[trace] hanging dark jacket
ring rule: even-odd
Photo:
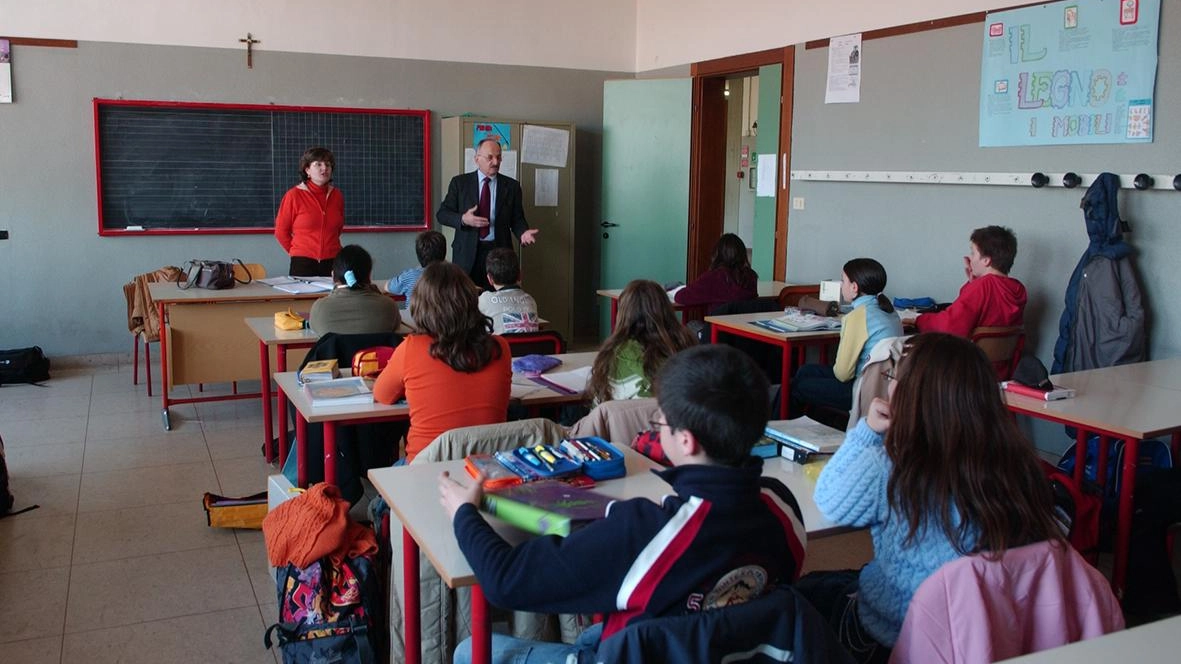
[[[1054,360],[1051,373],[1070,372],[1147,360],[1147,341],[1145,315],[1138,283],[1132,263],[1132,248],[1123,241],[1118,206],[1119,177],[1110,173],[1101,173],[1088,189],[1081,202],[1090,243],[1072,274],[1066,290],[1065,307],[1059,325],[1059,336],[1054,349]]]

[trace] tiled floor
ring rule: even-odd
[[[37,502],[42,508],[0,521],[0,661],[7,663],[205,662],[274,664],[277,658],[262,646],[264,628],[276,619],[275,585],[269,578],[261,532],[208,528],[200,501],[205,491],[241,496],[266,489],[266,476],[276,471],[261,459],[261,409],[258,400],[189,405],[172,408],[173,431],[162,431],[159,396],[148,399],[143,384],[132,387],[130,371],[101,367],[55,371],[45,387],[18,385],[0,387],[0,433],[4,440],[17,508]],[[256,389],[256,383],[239,385],[245,391]]]

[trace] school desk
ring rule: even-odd
[[[490,639],[491,629],[487,602],[480,589],[474,573],[459,547],[439,499],[437,485],[439,474],[445,470],[462,482],[467,481],[463,459],[437,463],[412,463],[405,466],[370,470],[368,477],[403,525],[405,654],[407,664],[420,662],[421,646],[419,582],[419,553],[420,549],[450,588],[471,587],[472,662],[490,662]],[[818,538],[850,530],[836,525],[821,516],[812,499],[815,483],[804,474],[801,466],[780,458],[765,460],[764,475],[778,478],[792,491],[801,509],[809,538]],[[617,446],[624,452],[627,476],[598,483],[594,490],[621,499],[644,497],[657,502],[670,491],[669,485],[650,472],[660,466],[626,446]],[[494,519],[489,519],[496,531],[514,545],[533,535]]]
[[[1011,664],[1108,664],[1115,661],[1134,662],[1159,662],[1176,661],[1181,645],[1181,616],[1175,616],[1087,640],[1007,660]]]
[[[776,332],[755,325],[751,322],[774,318],[777,314],[773,312],[758,312],[760,313],[737,314],[721,316],[705,316],[705,322],[711,325],[711,343],[718,343],[720,333],[727,333],[781,348],[780,417],[787,417],[793,354],[794,349],[798,355],[797,362],[802,364],[805,350],[809,346],[819,346],[821,350],[821,363],[827,362],[827,347],[840,339],[840,330],[830,330],[795,332]]]
[[[781,295],[794,296],[798,300],[799,296],[807,295],[816,296],[819,291],[819,284],[806,285],[802,284],[791,284],[779,281],[759,281],[757,285],[758,299],[778,299]],[[610,300],[610,327],[614,329],[617,313],[618,301],[623,289],[598,289],[597,294]],[[689,313],[703,308],[697,305],[687,306],[672,302],[673,309],[681,312],[682,320],[686,320]],[[693,316],[690,318],[698,318],[701,316]]]
[[[268,462],[275,460],[275,454],[271,413],[271,400],[273,393],[271,389],[270,349],[275,348],[276,372],[286,372],[288,365],[288,351],[311,348],[321,335],[309,328],[298,330],[282,330],[274,326],[273,316],[267,317],[245,317],[245,324],[258,339],[263,418],[264,424],[264,456]],[[287,440],[286,400],[280,398],[277,402],[277,413],[279,432],[279,447],[283,448]],[[396,331],[400,334],[408,334],[413,330],[407,323],[409,319],[409,312],[400,312],[403,320]],[[286,454],[283,449],[279,455]]]
[[[291,401],[297,412],[296,425],[296,445],[297,485],[307,487],[307,424],[318,422],[324,424],[324,481],[335,484],[336,480],[336,427],[340,424],[360,424],[408,419],[410,411],[404,402],[391,405],[373,403],[358,405],[314,408],[298,381],[297,372],[274,373],[274,379],[280,390]],[[583,397],[579,394],[565,394],[514,375],[511,390],[511,402],[527,407],[579,402]],[[567,371],[591,365],[596,355],[593,351],[556,355],[562,361],[561,370]],[[285,451],[280,444],[280,467],[285,462]]]
[[[1086,439],[1090,432],[1100,436],[1097,479],[1102,483],[1106,476],[1108,439],[1123,439],[1125,443],[1122,468],[1116,470],[1121,474],[1112,578],[1112,586],[1117,597],[1122,600],[1126,578],[1139,444],[1142,440],[1170,434],[1175,458],[1181,444],[1181,357],[1070,373],[1051,376],[1053,384],[1073,388],[1078,392],[1073,398],[1047,402],[1007,392],[1003,393],[1007,407],[1014,412],[1077,428],[1075,479],[1081,479],[1085,463]]]
[[[160,356],[163,427],[171,430],[169,407],[174,404],[253,398],[261,397],[261,393],[234,393],[230,395],[170,398],[170,390],[173,385],[237,382],[255,377],[253,347],[254,334],[242,322],[245,317],[272,317],[275,312],[290,308],[307,311],[313,301],[327,293],[297,294],[286,293],[256,281],[224,290],[212,290],[197,288],[182,289],[174,282],[149,283],[149,292],[158,309],[160,324]]]

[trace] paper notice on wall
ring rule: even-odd
[[[860,98],[861,33],[830,38],[829,43],[827,81],[825,103],[858,103]]]
[[[558,204],[558,194],[559,172],[557,169],[550,169],[536,169],[535,173],[534,194],[535,198],[534,205],[538,207],[556,207]]]
[[[777,161],[775,154],[759,154],[756,168],[757,178],[756,196],[761,197],[774,197],[775,193]]]
[[[521,163],[530,163],[545,166],[564,168],[567,164],[570,134],[568,130],[532,125],[525,125],[522,130],[521,145]]]
[[[510,150],[503,150],[499,172],[514,179],[517,179],[518,165],[518,155],[516,151]],[[472,173],[478,169],[475,163],[475,149],[471,148],[465,148],[464,153],[465,173]]]
[[[13,99],[12,95],[11,72],[11,48],[10,41],[6,39],[0,39],[0,103],[12,103]]]

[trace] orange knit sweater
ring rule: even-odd
[[[507,341],[500,337],[493,337],[501,347],[501,355],[476,373],[459,373],[442,361],[429,356],[430,336],[416,334],[407,336],[397,348],[374,386],[374,397],[377,402],[390,404],[405,396],[410,410],[410,427],[407,437],[406,458],[408,462],[439,435],[455,428],[504,422],[511,391],[511,355]]]

